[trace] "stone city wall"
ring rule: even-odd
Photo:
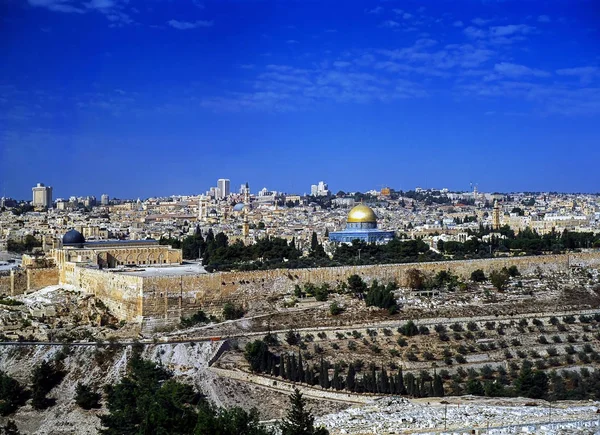
[[[177,324],[182,317],[190,316],[200,309],[215,313],[219,312],[226,301],[248,308],[268,304],[270,299],[292,293],[295,285],[311,282],[317,284],[326,282],[333,286],[346,281],[349,276],[356,274],[368,282],[375,279],[383,283],[394,281],[405,287],[407,281],[407,270],[418,269],[427,274],[434,274],[443,270],[448,270],[464,279],[468,279],[474,270],[481,269],[486,273],[515,265],[524,274],[541,271],[565,271],[571,266],[600,266],[600,251],[565,255],[535,256],[440,262],[336,267],[307,269],[280,269],[263,271],[233,272],[176,276],[160,276],[144,277],[74,266],[74,263],[66,263],[64,272],[67,282],[100,298],[119,319],[151,324],[155,327]]]
[[[138,276],[114,273],[95,269],[80,267],[76,267],[73,275],[74,279],[72,284],[84,291],[92,294],[103,302],[118,319],[134,322],[142,322],[142,292],[143,278]]]
[[[434,274],[443,270],[448,270],[464,279],[468,279],[474,270],[481,269],[486,273],[515,265],[522,274],[533,273],[538,270],[547,271],[567,270],[571,266],[600,266],[600,252],[591,252],[566,255],[535,256],[440,262],[357,266],[305,269],[280,269],[263,271],[233,272],[165,277],[143,277],[143,319],[154,319],[166,324],[176,322],[182,317],[190,316],[200,309],[210,312],[219,312],[224,302],[232,302],[247,308],[259,304],[263,304],[271,298],[293,293],[294,285],[311,282],[317,284],[326,282],[333,286],[346,281],[349,276],[356,274],[368,282],[374,279],[384,283],[395,281],[404,287],[407,283],[407,270],[418,269],[427,274]]]

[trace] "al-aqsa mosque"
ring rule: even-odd
[[[377,216],[371,208],[362,204],[360,204],[351,209],[348,215],[346,227],[343,231],[330,232],[329,237],[330,241],[340,243],[350,243],[356,239],[369,243],[373,242],[378,243],[386,243],[394,238],[396,232],[377,229]]]

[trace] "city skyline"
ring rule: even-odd
[[[130,198],[200,193],[224,175],[238,183],[297,193],[309,192],[310,184],[325,178],[334,190],[363,191],[384,185],[405,190],[418,186],[467,190],[473,181],[487,191],[539,191],[594,192],[599,190],[600,88],[598,10],[591,1],[561,3],[465,1],[422,4],[417,2],[383,2],[317,5],[297,2],[235,2],[143,3],[114,1],[32,0],[25,2],[9,1],[0,6],[5,42],[0,49],[7,66],[0,72],[0,194],[22,199],[31,197],[31,187],[40,181],[54,188],[54,197],[108,194],[112,197]]]

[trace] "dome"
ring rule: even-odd
[[[235,212],[239,212],[244,210],[245,206],[245,204],[243,203],[238,203],[233,207],[233,211]]]
[[[362,204],[356,206],[349,212],[347,222],[350,223],[377,223],[377,217],[371,208]]]
[[[73,229],[69,231],[63,236],[63,245],[70,245],[81,244],[85,243],[85,239],[83,235],[79,232]]]

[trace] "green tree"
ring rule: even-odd
[[[308,409],[306,409],[306,402],[299,390],[296,388],[290,397],[290,408],[285,419],[282,421],[281,426],[282,435],[327,435],[330,433],[324,428],[314,428],[314,417]]]
[[[477,379],[471,379],[467,382],[466,387],[466,393],[468,394],[480,396],[484,396],[485,395],[485,391],[483,386],[479,380]]]
[[[503,270],[501,271],[492,271],[490,274],[490,280],[493,286],[499,291],[503,291],[505,288],[509,280],[509,275]]]
[[[28,398],[28,393],[24,387],[19,382],[2,371],[0,371],[0,415],[5,416],[9,415],[18,409],[19,407],[24,405]]]
[[[97,392],[92,389],[89,385],[83,384],[79,381],[76,387],[76,392],[75,401],[77,405],[84,409],[88,410],[94,408],[100,408],[100,403],[101,395]]]
[[[16,424],[13,420],[8,420],[5,426],[0,426],[0,435],[20,435],[20,432]]]
[[[36,409],[44,409],[55,404],[55,399],[48,399],[46,396],[51,390],[61,382],[65,375],[65,372],[59,367],[59,363],[55,361],[51,363],[44,361],[34,368],[31,376],[32,388],[32,406]]]
[[[215,410],[207,404],[203,404],[199,409],[198,420],[194,432],[195,435],[237,435],[241,434],[248,435],[272,435],[273,432],[263,427],[259,422],[259,418],[258,411],[254,408],[247,412],[241,408],[237,407],[229,409],[223,409]]]
[[[153,362],[142,359],[140,353],[135,350],[127,366],[127,373],[118,384],[105,387],[106,397],[106,405],[109,413],[100,417],[103,428],[99,431],[105,435],[127,435],[150,434],[164,435],[176,433],[181,435],[192,434],[198,418],[196,410],[201,397],[188,385],[182,384],[171,379],[171,374]]]
[[[355,294],[361,294],[365,292],[367,288],[366,284],[359,275],[353,274],[348,279],[348,287],[351,292]]]
[[[235,306],[235,305],[229,302],[226,302],[223,306],[223,318],[226,320],[233,320],[241,318],[245,313],[243,309]]]

